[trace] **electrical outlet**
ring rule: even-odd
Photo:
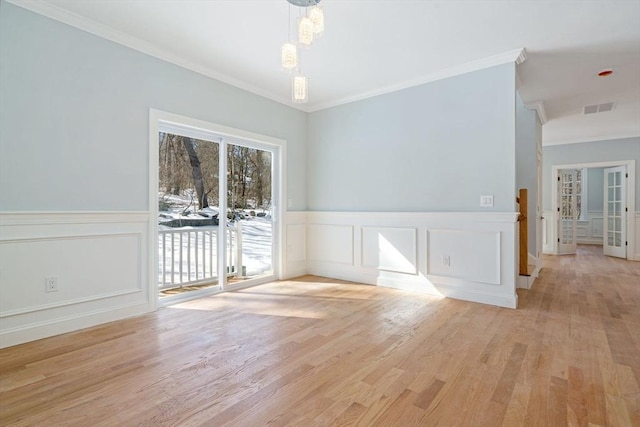
[[[450,256],[446,255],[444,255],[443,258],[443,265],[448,266],[450,266]]]
[[[45,280],[45,291],[48,292],[56,292],[59,290],[58,285],[58,278],[56,277],[46,277]]]

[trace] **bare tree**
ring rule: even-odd
[[[194,142],[193,138],[183,137],[183,144],[188,156],[191,167],[193,180],[198,200],[199,208],[203,209],[209,206],[205,190],[203,177],[199,159],[194,146]]]
[[[220,200],[218,192],[220,178],[227,179],[227,193],[226,198],[228,205],[232,210],[236,209],[257,208],[267,209],[271,202],[271,154],[267,151],[230,144],[226,153],[228,169],[222,173],[218,169],[219,165],[220,147],[218,143],[164,133],[159,133],[160,143],[159,152],[160,168],[159,172],[160,194],[165,205],[170,204],[168,194],[190,198],[192,202],[197,199],[200,210],[210,205],[219,206]]]

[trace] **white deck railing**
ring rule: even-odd
[[[211,282],[216,282],[218,278],[218,264],[217,247],[218,227],[203,227],[199,229],[179,229],[159,230],[159,260],[158,281],[160,290]],[[240,223],[232,227],[227,227],[227,276],[238,276],[242,260],[242,233]]]

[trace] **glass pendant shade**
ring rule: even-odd
[[[289,70],[293,69],[297,67],[297,46],[292,43],[286,43],[282,45],[281,54],[281,63],[282,67]]]
[[[304,76],[298,76],[293,76],[292,83],[292,101],[295,103],[308,103],[308,78]]]
[[[316,5],[312,7],[309,11],[309,17],[313,24],[313,30],[314,34],[318,35],[322,35],[324,31],[324,13],[322,8]]]
[[[305,16],[300,18],[298,25],[298,30],[299,43],[304,46],[309,46],[313,40],[314,26],[313,22],[310,18]]]

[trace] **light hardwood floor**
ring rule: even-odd
[[[144,316],[0,350],[0,424],[14,426],[51,425],[106,426],[282,426],[373,426],[640,426],[640,263],[604,257],[598,253],[602,248],[584,246],[576,256],[545,257],[543,271],[531,291],[518,291],[520,307],[514,310],[308,276],[298,280],[275,283],[184,303]]]

